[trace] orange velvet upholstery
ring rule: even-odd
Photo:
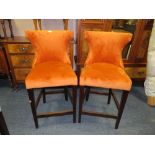
[[[27,37],[30,41],[32,45],[35,50],[35,56],[34,65],[47,61],[57,61],[70,64],[70,60],[67,53],[69,43],[72,39],[73,37],[73,33],[70,31],[65,31],[57,30],[53,31],[43,30],[30,30],[25,32]]]
[[[65,63],[49,61],[50,62],[45,62],[37,65],[33,68],[26,78],[25,82],[26,86],[27,89],[38,88],[51,87],[62,86],[77,85],[77,78],[75,74],[72,69],[71,65],[69,64],[65,64]]]
[[[88,86],[99,87],[115,89],[126,90],[130,90],[131,88],[132,83],[130,79],[126,73],[125,74],[122,58],[122,51],[125,45],[131,40],[132,34],[128,33],[109,32],[97,31],[86,31],[85,33],[85,37],[88,42],[89,50],[88,56],[85,63],[85,66],[81,73],[80,78],[80,85],[84,86]]]
[[[124,33],[112,32],[94,31],[86,31],[85,34],[85,39],[87,40],[89,48],[89,51],[87,59],[85,64],[87,65],[90,64],[94,63],[103,62],[110,63],[116,65],[120,67],[123,67],[122,56],[122,51],[125,45],[131,40],[132,34],[130,33]]]
[[[93,63],[95,64],[91,64],[84,67],[80,76],[80,85],[83,86],[89,86],[96,87],[107,88],[116,89],[125,90],[129,90],[131,89],[131,85],[132,83],[130,79],[123,69],[122,68],[112,64],[106,63]]]
[[[77,85],[77,79],[76,75],[72,69],[69,57],[67,53],[68,48],[73,35],[73,33],[69,31],[54,31],[40,30],[36,30],[34,31],[26,31],[26,35],[30,41],[35,50],[35,58],[34,65],[32,69],[28,75],[25,80],[26,87],[27,89],[38,88],[52,87],[61,86]]]

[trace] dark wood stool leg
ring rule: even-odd
[[[64,88],[65,100],[68,101],[68,89],[66,88]]]
[[[125,105],[128,95],[129,92],[127,91],[123,91],[121,99],[120,106],[118,110],[118,115],[115,126],[115,129],[118,129],[119,123],[121,119],[122,115]]]
[[[36,109],[35,104],[34,93],[33,89],[28,89],[27,92],[28,92],[29,100],[31,107],[32,112],[35,124],[35,127],[38,128],[38,122]]]
[[[108,100],[107,104],[110,104],[111,98],[111,89],[109,89]]]
[[[86,90],[86,101],[88,101],[90,92],[90,87],[87,87]]]
[[[40,29],[41,31],[42,29],[41,19],[38,19],[38,25]]]
[[[73,94],[72,101],[73,99],[72,104],[73,102],[72,106],[73,104],[73,123],[76,123],[76,109],[77,95],[77,89],[74,85],[72,89]]]
[[[12,39],[14,37],[12,28],[11,19],[8,19],[9,26]]]
[[[80,92],[79,105],[79,112],[78,123],[81,123],[81,120],[82,108],[84,100],[84,87],[80,87]]]
[[[3,19],[4,20],[0,20],[2,27],[4,35],[4,38],[7,39],[7,36],[5,24],[5,20]]]
[[[46,103],[46,97],[45,88],[42,89],[43,95],[43,103]]]
[[[5,120],[1,111],[0,109],[0,133],[3,135],[9,135],[9,133]]]

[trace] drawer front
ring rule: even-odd
[[[146,76],[146,67],[126,67],[125,69],[128,75],[132,78],[145,78]]]
[[[24,81],[26,77],[31,70],[30,68],[28,69],[16,69],[14,70],[15,76],[17,81]]]
[[[8,47],[7,45],[9,53],[34,53],[34,51],[31,44],[8,44]]]
[[[88,23],[93,24],[100,24],[101,22],[101,24],[105,21],[102,19],[81,19],[82,23],[90,24]]]
[[[34,59],[34,55],[11,55],[11,59],[13,67],[32,67],[33,59]]]

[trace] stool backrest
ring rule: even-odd
[[[132,35],[131,33],[110,32],[98,31],[85,31],[85,38],[88,43],[89,48],[89,52],[86,60],[85,65],[96,63],[104,62],[113,64],[123,68],[122,53],[122,51],[126,44],[130,41],[131,41]]]

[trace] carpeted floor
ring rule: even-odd
[[[27,92],[21,84],[19,91],[14,91],[11,89],[7,80],[0,80],[0,105],[2,109],[10,134],[15,135],[32,135],[30,134],[39,135],[50,135],[48,134],[55,135],[89,135],[107,135],[111,134],[122,135],[122,134],[129,135],[133,135],[142,134],[140,135],[149,134],[155,134],[155,108],[151,107],[146,104],[146,98],[143,87],[138,87],[134,86],[129,96],[120,124],[119,129],[114,130],[115,120],[106,118],[102,118],[89,116],[83,116],[81,125],[77,123],[75,124],[72,123],[72,116],[65,116],[45,118],[39,119],[39,129],[35,128],[30,107],[28,101]],[[58,95],[47,95],[47,104],[40,103],[39,108],[38,106],[38,111],[51,111],[64,109],[71,108],[71,104],[65,101],[63,93]],[[116,112],[116,108],[112,99],[111,105],[107,105],[107,97],[105,96],[94,95],[90,95],[89,101],[85,103],[85,108],[90,109],[94,109],[97,111],[107,111]],[[117,96],[120,96],[120,91],[116,92]]]

